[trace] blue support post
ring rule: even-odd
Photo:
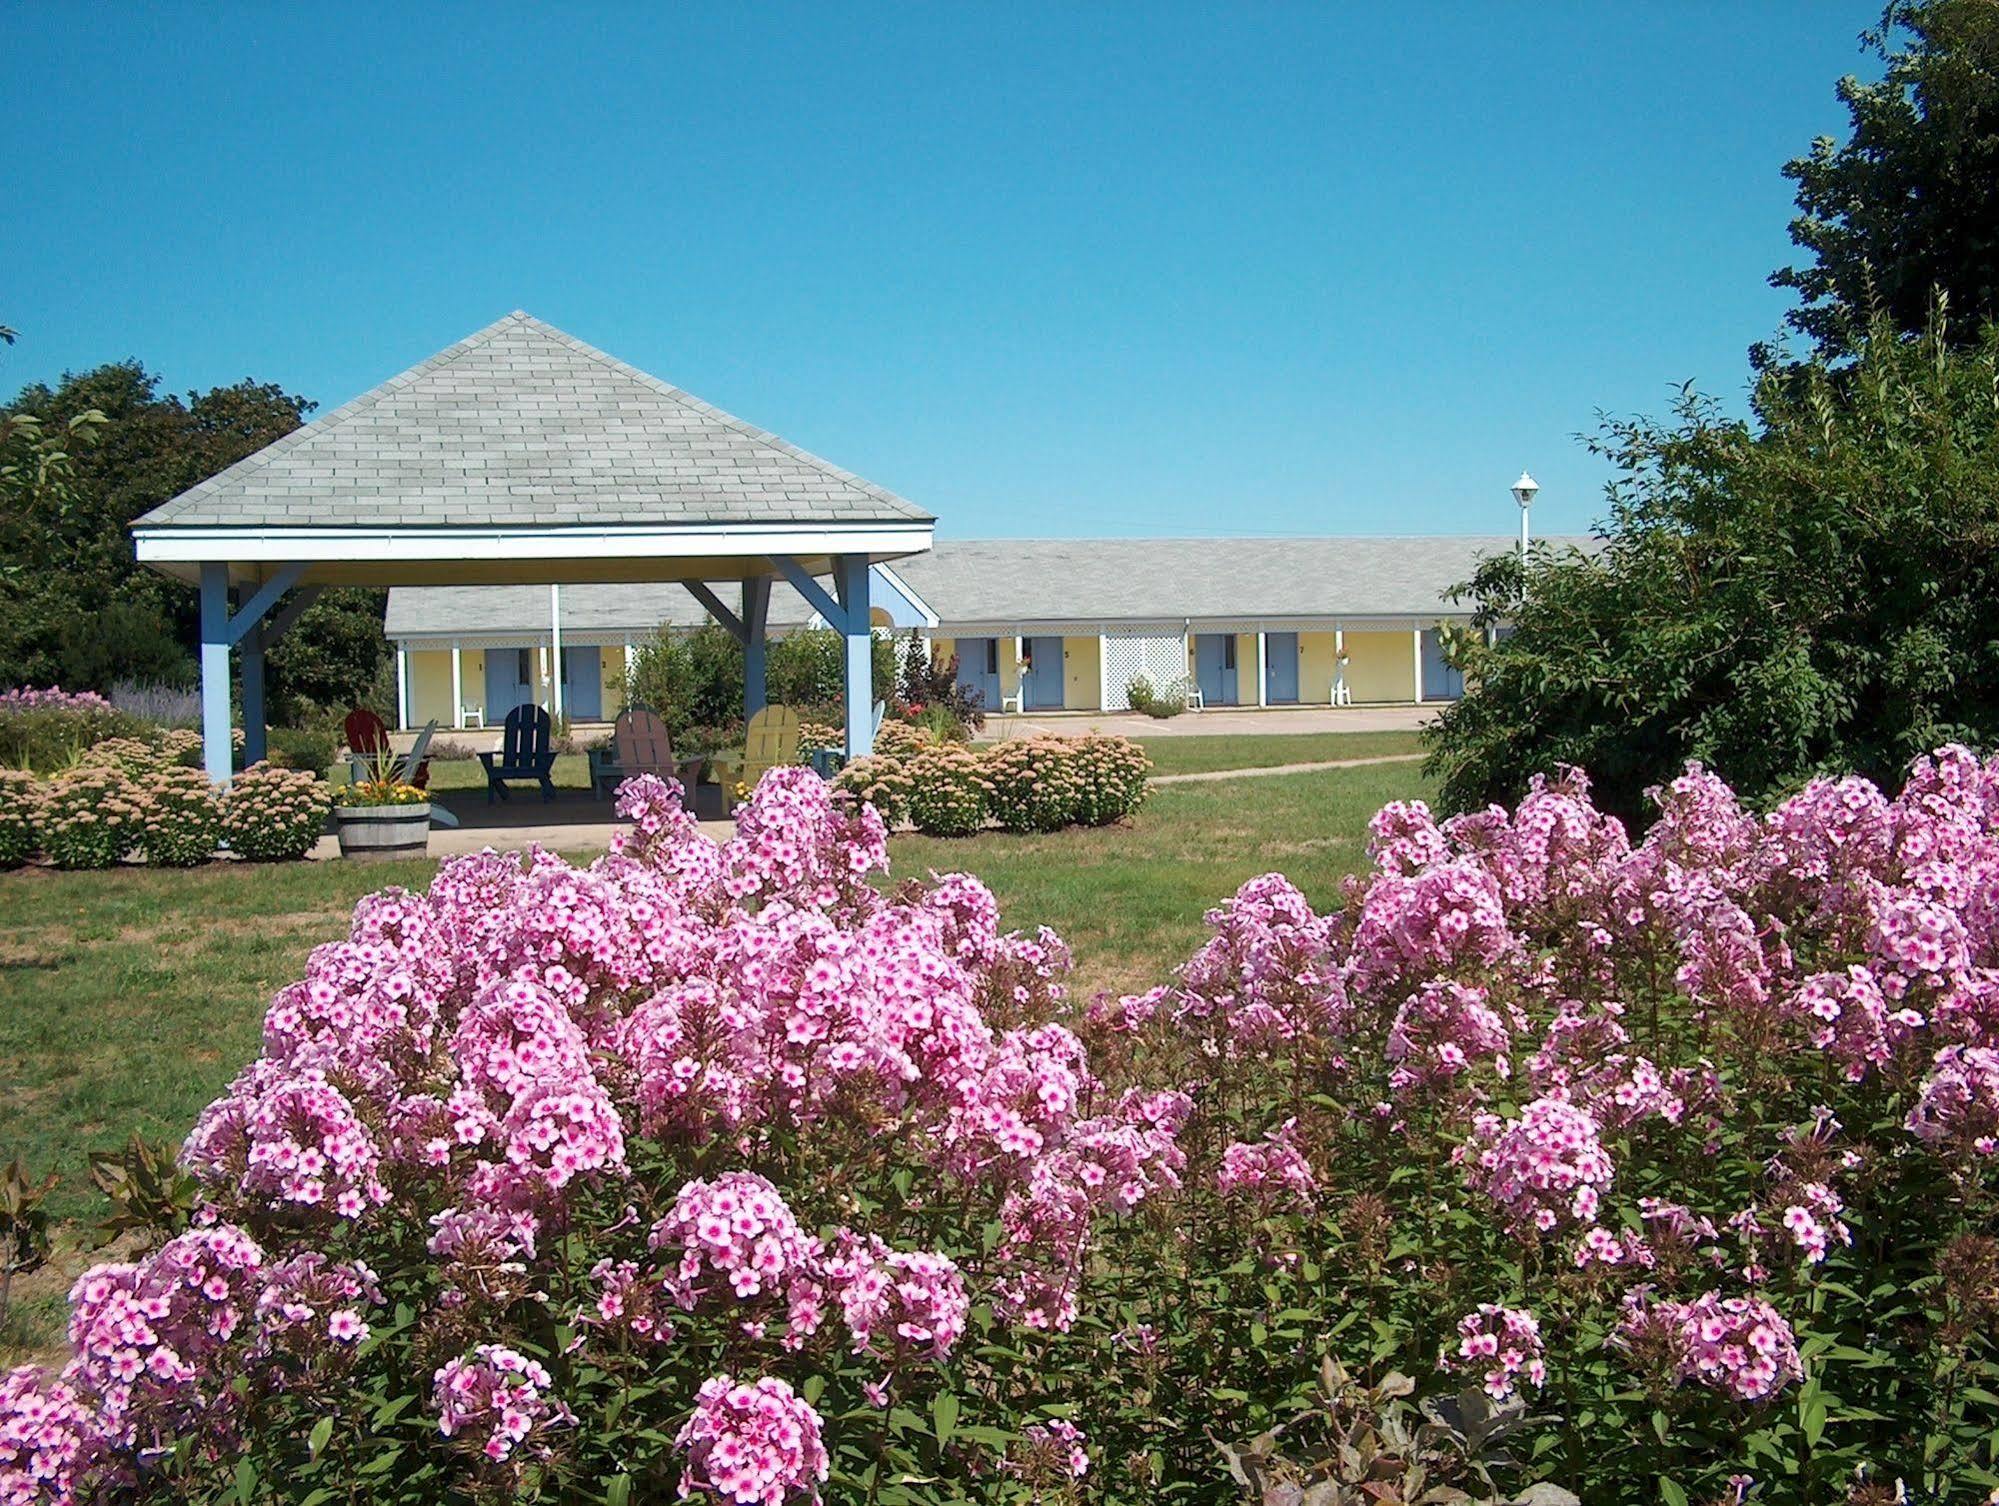
[[[266,636],[262,625],[251,628],[241,639],[242,708],[245,738],[243,761],[246,768],[265,759],[267,747],[267,722],[264,692]]]
[[[871,754],[874,741],[872,666],[873,648],[869,586],[869,561],[866,555],[839,555],[834,559],[834,575],[843,622],[834,625],[844,634],[845,672],[846,753],[850,760]]]
[[[230,709],[228,568],[222,562],[203,562],[200,575],[200,667],[204,769],[212,782],[227,783],[232,776],[232,755]]]
[[[766,633],[771,581],[767,576],[747,579],[743,582],[741,623],[745,656],[745,717],[753,717],[767,705]]]

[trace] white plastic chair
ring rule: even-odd
[[[1001,693],[1001,714],[1024,714],[1024,685],[1017,685],[1013,691]]]
[[[1196,681],[1189,678],[1182,681],[1185,707],[1190,710],[1205,711],[1205,705],[1203,693]]]
[[[466,728],[478,728],[483,730],[485,726],[483,706],[466,706],[461,709],[461,727]]]

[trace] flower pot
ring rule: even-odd
[[[427,852],[431,805],[427,802],[413,805],[335,806],[333,812],[341,856],[358,859],[384,859],[424,857]]]

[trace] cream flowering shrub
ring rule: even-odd
[[[967,836],[979,830],[988,822],[991,787],[982,753],[963,744],[925,743],[901,759],[907,783],[906,807],[908,818],[918,831],[937,836]]]
[[[991,816],[1002,829],[1017,832],[1049,832],[1076,823],[1083,794],[1082,772],[1070,739],[1039,736],[999,741],[984,752],[982,759]]]
[[[207,861],[215,855],[221,825],[221,800],[203,770],[169,765],[135,777],[134,843],[148,865],[187,868]]]
[[[0,869],[20,866],[34,856],[39,844],[38,831],[40,803],[40,785],[34,776],[25,770],[0,769]]]
[[[40,846],[57,867],[68,869],[104,869],[115,865],[137,846],[143,798],[139,785],[116,764],[104,766],[81,765],[47,780],[40,793],[38,825]]]
[[[286,769],[260,762],[236,775],[224,793],[220,805],[220,835],[234,855],[253,861],[282,861],[303,858],[323,834],[331,800],[330,786],[308,771]]]
[[[1039,736],[975,745],[936,742],[913,728],[884,725],[873,756],[855,761],[835,781],[841,789],[875,806],[892,825],[905,820],[926,835],[965,836],[992,824],[1014,832],[1050,832],[1073,824],[1106,825],[1134,813],[1145,800],[1150,763],[1139,746],[1126,738],[1104,735],[1070,738]]]

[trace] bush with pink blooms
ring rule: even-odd
[[[1540,782],[1520,804],[1438,823],[1417,803],[1379,813],[1366,872],[1321,906],[1271,874],[1210,913],[1211,938],[1168,981],[1130,998],[1066,999],[1059,937],[999,932],[994,896],[963,874],[885,887],[885,827],[799,768],[769,774],[722,845],[702,837],[666,780],[633,779],[619,793],[629,833],[591,866],[489,853],[443,863],[427,893],[378,893],[270,1004],[262,1055],[202,1117],[183,1153],[204,1194],[192,1224],[77,1282],[67,1367],[14,1373],[0,1390],[0,1501],[183,1499],[806,1502],[1210,1501],[1295,1498],[1518,1501],[1974,1500],[1999,1484],[1999,1438],[1999,766],[1947,748],[1891,798],[1858,781],[1821,782],[1760,817],[1697,768],[1657,794],[1660,819],[1640,842],[1593,808],[1580,774]]]

